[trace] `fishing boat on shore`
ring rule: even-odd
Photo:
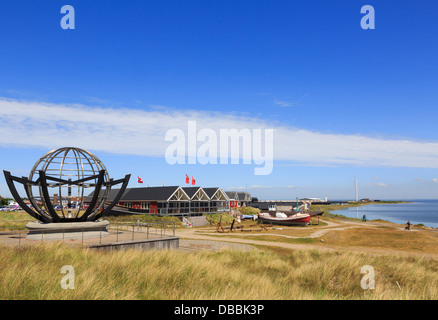
[[[320,216],[325,212],[323,211],[308,211],[307,214],[308,212],[311,216],[312,217],[316,216]]]
[[[303,213],[299,212],[289,216],[282,212],[277,212],[274,217],[267,212],[260,212],[258,215],[259,222],[279,225],[296,226],[307,226],[310,222],[311,215],[308,213]]]

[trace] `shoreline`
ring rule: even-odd
[[[345,205],[336,205],[332,206],[328,205],[315,205],[311,206],[311,208],[324,211],[326,215],[335,218],[354,221],[362,221],[362,218],[351,217],[344,215],[340,213],[333,213],[334,211],[338,212],[339,211],[347,210],[350,208],[360,207],[368,205],[389,204],[405,204],[414,203],[417,201],[381,201],[377,202],[372,201],[368,202],[350,202]],[[374,222],[383,222],[399,226],[404,226],[407,224],[404,222],[397,222],[381,218],[374,219],[367,217],[367,221]],[[420,222],[421,223],[412,223],[411,226],[413,228],[422,229],[437,230],[438,227],[428,225]]]

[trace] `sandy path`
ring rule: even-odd
[[[296,236],[286,235],[278,233],[260,232],[239,232],[237,231],[233,234],[238,234],[240,238],[240,236],[263,236],[267,235],[271,236],[275,236],[293,239],[306,238],[318,238],[322,236],[331,231],[340,231],[345,230],[351,228],[355,228],[372,227],[372,225],[366,225],[359,223],[351,222],[347,222],[341,221],[337,223],[329,221],[324,221],[328,226],[320,227],[310,226],[306,227],[306,230],[317,230],[308,235],[300,236]],[[203,235],[207,236],[212,235],[212,228],[197,228],[193,229],[184,229],[184,231],[190,234],[195,233],[199,235]],[[226,237],[228,233],[221,233],[213,232],[215,237],[221,236],[222,237]],[[184,237],[183,233],[180,235]]]
[[[358,247],[331,246],[322,242],[318,245],[314,244],[299,244],[259,240],[249,239],[244,239],[241,237],[250,236],[256,236],[269,235],[294,239],[301,238],[318,238],[331,231],[335,231],[344,230],[352,228],[371,228],[383,225],[378,223],[361,223],[340,221],[337,223],[324,221],[328,225],[323,227],[307,227],[317,229],[317,230],[309,235],[303,236],[293,236],[270,233],[251,233],[237,232],[233,234],[240,237],[234,237],[227,233],[212,232],[213,228],[192,228],[177,230],[176,235],[183,239],[203,240],[238,243],[249,245],[254,245],[271,246],[289,249],[293,250],[314,249],[326,251],[345,251],[364,252],[368,254],[378,255],[395,254],[420,257],[425,256],[434,258],[438,258],[436,254],[425,253],[374,248]]]

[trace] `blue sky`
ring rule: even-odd
[[[354,179],[359,179],[359,196],[384,199],[415,198],[435,198],[438,193],[438,132],[436,128],[438,93],[438,4],[434,1],[376,1],[360,0],[318,1],[160,1],[12,1],[0,3],[0,167],[18,175],[26,175],[39,156],[54,148],[73,145],[93,151],[106,165],[112,177],[120,177],[127,173],[140,177],[151,185],[183,185],[184,174],[193,175],[200,186],[219,186],[226,189],[246,189],[261,199],[293,199],[297,197],[327,197],[333,199],[354,199]],[[164,158],[166,129],[187,127],[187,120],[196,120],[200,126],[216,130],[238,126],[242,128],[274,128],[274,169],[270,175],[254,176],[254,165],[169,165]],[[60,8],[67,3],[75,8],[75,30],[62,30]],[[376,30],[362,30],[360,8],[371,4],[375,10]],[[4,178],[0,176],[0,195],[9,196]]]

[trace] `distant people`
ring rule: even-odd
[[[366,222],[367,220],[367,219],[366,215],[363,215],[362,220],[362,222]]]
[[[405,230],[410,230],[411,224],[409,220],[406,225]]]

